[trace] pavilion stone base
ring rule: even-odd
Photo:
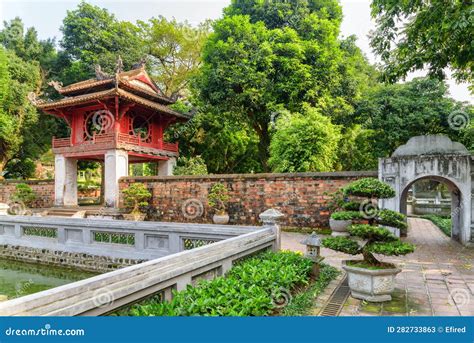
[[[119,149],[111,149],[106,152],[104,158],[104,181],[105,190],[104,195],[105,205],[108,207],[118,207],[119,203],[119,178],[128,176],[129,164],[129,157],[127,151]],[[55,206],[77,206],[77,160],[72,158],[68,158],[61,154],[55,155]],[[169,158],[169,160],[159,162],[159,176],[168,176],[173,174],[173,170],[176,165],[176,158]]]
[[[55,157],[55,206],[77,206],[77,160],[71,158],[67,158],[61,154],[57,154]]]
[[[128,176],[128,153],[123,150],[114,149],[106,152],[104,165],[105,189],[104,199],[107,207],[118,207],[119,201],[119,185],[118,180],[122,177]]]
[[[165,161],[160,161],[158,165],[158,175],[161,176],[169,176],[173,175],[173,170],[177,163],[176,158],[172,157]]]

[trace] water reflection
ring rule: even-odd
[[[40,265],[41,264],[26,263],[0,259],[0,301],[19,297],[35,293],[52,288],[94,276],[95,274],[68,268],[62,268]]]

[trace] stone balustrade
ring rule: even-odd
[[[163,299],[170,299],[173,289],[181,290],[203,278],[211,278],[222,275],[230,269],[235,261],[265,249],[279,249],[279,228],[276,222],[282,215],[277,211],[270,210],[261,215],[264,225],[260,227],[235,227],[211,225],[156,223],[133,223],[104,221],[103,231],[114,230],[146,234],[150,232],[172,233],[182,237],[220,238],[220,241],[189,250],[183,251],[80,281],[23,297],[0,303],[0,316],[57,316],[102,315],[152,295],[162,294]],[[4,226],[14,223],[14,227],[43,223],[63,230],[74,229],[81,226],[81,221],[58,219],[54,225],[50,219],[46,223],[37,218],[12,218],[0,217],[0,224]],[[83,226],[83,233],[98,228],[99,224],[94,221]],[[135,239],[141,242],[138,246],[143,247],[143,239]],[[61,244],[67,244],[67,240]]]
[[[0,245],[16,246],[54,251],[101,256],[124,259],[149,260],[230,238],[257,230],[258,227],[203,224],[148,222],[141,222],[93,219],[67,218],[24,216],[0,216]]]

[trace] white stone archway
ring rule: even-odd
[[[379,159],[379,179],[387,183],[395,189],[397,195],[393,198],[381,200],[379,205],[384,208],[402,212],[406,212],[406,200],[408,189],[416,182],[423,179],[431,179],[443,182],[449,186],[452,196],[453,238],[457,239],[464,245],[472,245],[473,237],[471,228],[474,215],[472,196],[471,153],[461,144],[450,140],[447,136],[442,135],[414,136],[406,144],[399,147],[390,158]]]

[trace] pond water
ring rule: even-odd
[[[61,268],[41,265],[37,264],[20,262],[0,259],[0,301],[11,299],[39,292],[45,290],[91,277],[97,274],[66,268]]]

